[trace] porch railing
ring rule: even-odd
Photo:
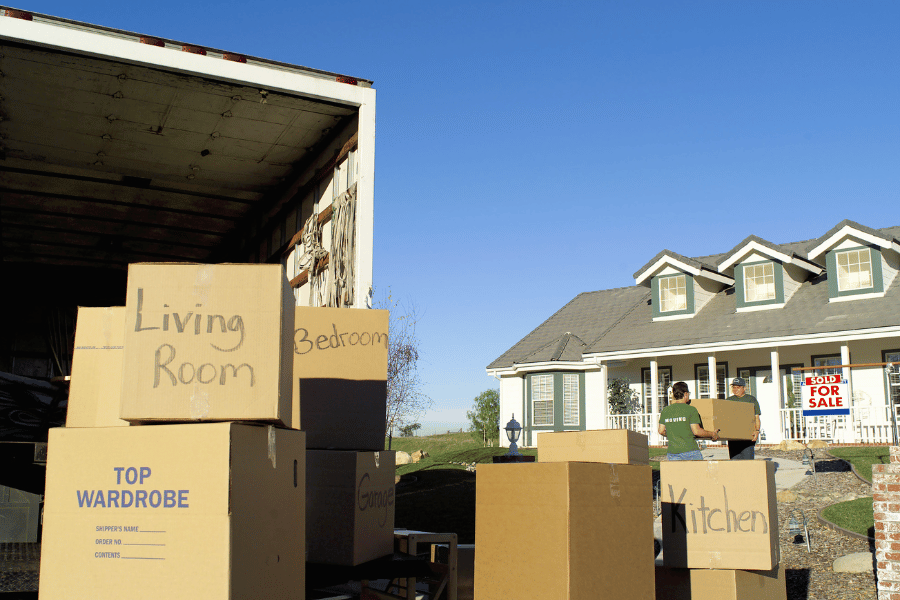
[[[784,440],[810,441],[818,439],[835,443],[853,443],[892,444],[894,438],[891,408],[887,404],[873,406],[855,406],[851,408],[849,416],[831,416],[803,417],[800,408],[780,409],[781,436],[767,435],[769,442]],[[665,439],[657,434],[658,415],[650,413],[637,413],[639,414],[612,415],[607,416],[607,429],[629,429],[648,436],[652,444],[665,443]]]
[[[884,405],[850,407],[850,416],[829,416],[803,417],[801,408],[781,409],[781,418],[782,434],[784,439],[806,441],[818,439],[830,441],[834,443],[870,443],[874,444],[893,443],[894,433],[890,406]]]

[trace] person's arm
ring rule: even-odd
[[[761,428],[761,424],[760,415],[756,414],[755,417],[755,432],[752,437],[750,441],[757,442]]]
[[[714,431],[715,432],[703,429],[701,425],[697,424],[691,424],[691,430],[694,436],[704,438],[710,438],[714,441],[718,441],[718,430]]]

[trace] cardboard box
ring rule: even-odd
[[[121,418],[132,422],[257,420],[291,427],[291,386],[294,297],[281,265],[241,264],[206,265],[192,264],[133,264],[129,266],[126,302],[125,346]]]
[[[617,430],[603,430],[560,432],[542,432],[537,435],[538,462],[561,462],[570,461],[649,465],[649,441],[646,435],[625,429]]]
[[[774,480],[775,464],[769,461],[664,461],[660,463],[662,510],[663,558],[665,567],[715,569],[769,570],[777,566],[779,553],[778,522]]]
[[[719,600],[787,600],[784,566],[780,566],[768,571],[693,569],[673,569],[657,566],[656,571],[656,600],[706,600],[712,598]]]
[[[723,440],[751,440],[756,430],[755,423],[755,413],[753,403],[732,401],[717,399],[691,399],[691,405],[697,409],[700,415],[703,428],[712,431],[720,429],[719,437]]]
[[[392,554],[394,542],[395,488],[395,451],[365,452],[307,450],[306,520],[307,524],[307,562],[312,563],[352,566]]]
[[[654,567],[651,471],[649,466],[625,465],[582,462],[478,464],[476,482],[475,597],[481,600],[504,600],[517,595],[535,599],[582,599],[587,598],[648,599],[654,595]]]
[[[93,427],[128,426],[129,422],[119,418],[121,400],[125,326],[125,307],[79,307],[78,311],[70,386],[67,408],[66,427]]]
[[[380,451],[385,447],[386,387],[388,354],[388,334],[389,312],[384,310],[308,307],[296,307],[293,364],[293,421],[300,424],[307,434],[308,448]]]
[[[75,429],[59,428],[50,430],[41,559],[40,600],[104,599],[214,599],[303,598],[305,582],[303,553],[305,482],[305,448],[303,432],[252,424],[216,423]]]

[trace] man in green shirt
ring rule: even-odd
[[[718,440],[718,431],[709,431],[702,428],[700,416],[696,408],[690,406],[690,393],[686,382],[678,382],[673,385],[673,403],[665,407],[660,414],[658,433],[668,438],[668,460],[703,460],[700,450],[694,437],[711,438],[713,442]]]
[[[731,460],[754,460],[755,456],[755,445],[758,439],[761,427],[760,415],[761,413],[758,401],[754,396],[746,393],[746,384],[744,378],[737,377],[732,380],[731,385],[732,395],[725,400],[751,403],[754,405],[755,417],[755,431],[750,441],[744,440],[728,440],[729,455]]]

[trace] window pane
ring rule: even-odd
[[[553,375],[536,375],[532,377],[532,397],[533,425],[540,426],[553,425]]]
[[[892,404],[900,404],[900,368],[896,364],[891,366],[888,372],[888,381],[890,388],[890,396]],[[900,362],[900,352],[890,352],[885,354],[885,362],[895,363]]]
[[[575,426],[580,425],[580,421],[579,382],[579,378],[578,374],[563,374],[564,425],[569,426]]]
[[[697,393],[697,398],[709,398],[710,389],[709,384],[709,372],[708,367],[704,366],[700,367],[697,367],[698,386]]]
[[[872,287],[871,256],[869,249],[840,252],[836,256],[836,260],[838,275],[838,291],[861,289]]]
[[[742,369],[738,371],[738,377],[741,377],[746,382],[745,390],[747,394],[754,395],[753,389],[753,379],[751,375],[751,371],[748,369]]]
[[[658,388],[659,406],[660,410],[669,404],[667,395],[667,391],[672,382],[671,368],[658,368]],[[649,413],[652,412],[651,381],[651,371],[648,369],[643,372],[643,382],[644,406],[645,412]]]
[[[745,302],[751,302],[775,299],[774,263],[767,263],[765,264],[746,266],[744,268],[744,282]]]
[[[685,275],[676,275],[678,276],[662,277],[659,282],[660,298],[660,312],[666,312],[686,309],[686,298]]]
[[[726,369],[725,365],[717,365],[716,372],[717,373],[716,378],[717,398],[724,399],[729,395],[727,392],[727,384],[728,386]]]
[[[820,367],[826,367],[834,365],[841,365],[842,363],[839,355],[824,357],[818,357],[813,360],[813,366]],[[814,374],[821,375],[842,374],[842,369],[838,368],[827,368],[823,369],[815,370]]]

